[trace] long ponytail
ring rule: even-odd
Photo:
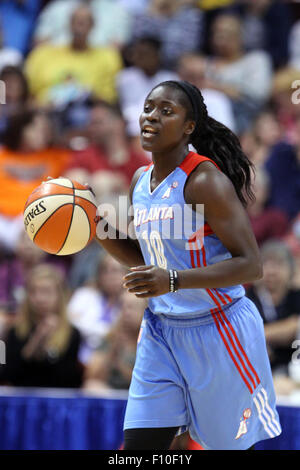
[[[170,86],[181,91],[180,99],[183,105],[187,110],[187,118],[195,120],[196,124],[195,129],[190,138],[190,142],[199,154],[203,155],[213,160],[220,168],[223,173],[228,176],[235,188],[237,195],[244,206],[247,206],[248,200],[252,201],[256,198],[251,188],[252,172],[254,173],[254,166],[242,150],[238,137],[227,127],[209,116],[200,90],[188,82],[182,81],[166,81],[161,83],[157,86]]]
[[[223,173],[227,175],[235,188],[237,194],[243,205],[246,206],[248,201],[253,201],[255,198],[251,186],[252,177],[251,172],[254,172],[254,167],[242,150],[239,140],[235,134],[228,128],[208,115],[207,118],[203,121],[202,126],[197,128],[193,134],[191,139],[191,143],[199,154],[204,155],[212,159],[220,168]]]

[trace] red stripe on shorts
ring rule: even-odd
[[[259,378],[246,353],[242,346],[234,329],[224,313],[221,303],[225,305],[232,301],[229,295],[221,293],[216,289],[210,289],[206,288],[207,292],[218,308],[211,310],[211,311],[218,330],[228,352],[235,365],[251,394],[259,384],[260,382]],[[201,249],[202,253],[203,265],[206,266],[206,258],[204,242]],[[199,254],[199,250],[196,251],[197,257],[197,267],[201,267],[201,264]],[[222,326],[228,340],[227,342],[220,325]],[[191,259],[193,256],[193,263],[195,266],[194,259],[194,255],[191,251]],[[248,379],[244,376],[248,376]],[[237,361],[238,358],[239,364]],[[252,391],[252,387],[254,387]]]
[[[218,310],[217,309],[213,309],[210,311],[212,315],[219,333],[228,352],[237,369],[240,374],[250,393],[253,394],[253,390],[250,384],[245,376],[244,376],[243,372],[240,367],[234,356],[230,347],[222,331],[219,323],[217,314]]]

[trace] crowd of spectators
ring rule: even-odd
[[[128,388],[134,361],[136,344],[144,303],[122,290],[123,268],[94,242],[77,255],[56,258],[41,251],[24,235],[22,213],[27,196],[48,176],[57,177],[64,175],[92,186],[98,198],[103,200],[127,193],[132,176],[137,168],[149,162],[150,156],[140,147],[138,118],[146,95],[159,82],[171,79],[188,80],[201,90],[210,115],[234,131],[239,137],[244,150],[257,169],[252,183],[257,200],[248,209],[250,220],[262,254],[264,274],[260,281],[247,287],[247,293],[257,306],[264,320],[266,337],[273,374],[288,377],[293,341],[300,337],[300,95],[300,5],[290,0],[4,0],[0,4],[0,317],[0,337],[6,341],[7,365],[0,367],[0,383],[18,386],[77,387],[89,389]]]

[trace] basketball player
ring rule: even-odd
[[[209,117],[200,91],[187,82],[166,81],[154,88],[147,97],[140,119],[141,141],[144,149],[152,152],[153,164],[138,170],[133,179],[130,192],[135,212],[134,222],[137,242],[131,239],[99,240],[103,247],[124,264],[131,267],[131,272],[125,276],[124,288],[141,298],[149,298],[138,341],[137,356],[131,383],[124,424],[125,450],[154,449],[168,449],[175,435],[188,429],[192,438],[207,449],[249,449],[258,441],[278,436],[281,430],[275,406],[275,398],[261,317],[252,302],[246,298],[242,284],[257,280],[263,275],[258,248],[244,208],[248,198],[252,196],[250,183],[251,165],[242,151],[237,137],[226,127]],[[180,236],[175,236],[181,219],[185,226]],[[189,142],[198,153],[189,151]]]

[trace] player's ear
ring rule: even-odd
[[[185,124],[185,133],[186,135],[190,135],[194,132],[196,123],[194,122],[196,121],[188,120]]]

